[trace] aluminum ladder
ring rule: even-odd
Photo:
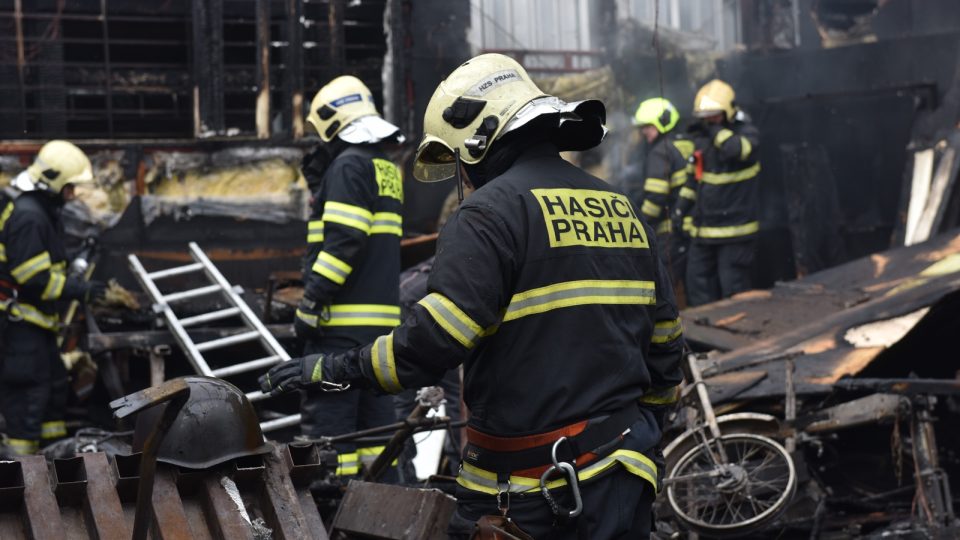
[[[195,263],[152,272],[146,270],[135,254],[128,255],[128,261],[134,275],[155,304],[152,309],[163,317],[169,329],[189,360],[198,375],[222,378],[271,367],[275,364],[290,360],[290,356],[254,313],[240,295],[243,290],[238,286],[232,286],[195,242],[189,242],[189,252]],[[212,369],[204,357],[205,352],[252,341],[259,341],[267,352],[267,356]],[[237,316],[243,321],[245,330],[232,335],[196,344],[189,335],[186,329],[193,326]],[[232,306],[227,308],[183,318],[177,316],[172,305],[191,299],[221,293]],[[156,282],[165,278],[202,271],[212,284],[180,292],[162,293]],[[296,414],[261,422],[261,429],[265,432],[299,424],[301,416]],[[245,394],[252,403],[269,397],[258,390]]]

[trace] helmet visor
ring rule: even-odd
[[[444,142],[440,138],[426,134],[419,147],[413,169],[413,175],[418,181],[428,183],[443,181],[455,177],[458,164],[454,151]]]

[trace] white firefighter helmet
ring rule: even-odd
[[[394,136],[401,143],[404,137],[399,133],[399,128],[384,120],[376,109],[372,93],[362,81],[352,76],[341,76],[334,79],[318,91],[311,103],[307,121],[317,132],[324,142],[329,142],[337,136],[346,142],[355,144],[374,143]]]
[[[84,152],[72,143],[64,140],[52,140],[43,145],[32,164],[14,180],[14,187],[22,191],[45,190],[58,195],[66,184],[80,184],[93,183],[94,179],[90,161]]]
[[[414,166],[414,177],[423,182],[441,181],[456,176],[457,153],[461,162],[474,165],[484,159],[492,143],[501,137],[530,123],[533,119],[548,115],[556,116],[556,134],[554,140],[560,150],[584,150],[598,145],[606,134],[604,105],[596,99],[567,103],[540,90],[521,65],[511,58],[500,54],[482,54],[466,62],[453,71],[437,88],[428,104],[424,119],[424,136],[419,146]]]
[[[735,93],[732,87],[724,81],[717,79],[713,79],[700,88],[696,95],[693,110],[694,117],[703,118],[723,113],[727,121],[732,121],[736,112],[736,108],[734,104]]]

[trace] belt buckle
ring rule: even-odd
[[[543,495],[555,516],[564,519],[571,519],[579,516],[582,511],[583,507],[577,474],[575,467],[576,460],[573,458],[572,462],[558,461],[557,454],[557,449],[567,438],[562,436],[554,444],[551,451],[552,463],[541,476],[539,483]],[[565,475],[574,497],[575,505],[572,510],[567,510],[561,507],[558,502],[554,499],[546,485],[549,477],[556,472],[560,472]]]

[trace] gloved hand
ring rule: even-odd
[[[321,353],[283,362],[275,366],[258,379],[261,389],[266,394],[275,395],[284,393],[288,391],[300,389],[308,385],[318,383],[323,380],[323,362],[326,356]]]
[[[107,284],[101,281],[93,280],[87,282],[87,287],[83,299],[85,303],[90,304],[96,302],[105,298],[108,288]]]
[[[311,298],[305,295],[301,300],[296,311],[294,323],[295,333],[299,340],[303,340],[308,337],[317,338],[321,335],[321,329],[320,322],[323,316],[323,307],[317,302]]]

